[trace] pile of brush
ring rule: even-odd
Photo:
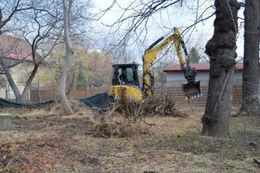
[[[118,100],[114,103],[113,107],[108,114],[98,120],[95,126],[95,132],[94,137],[130,137],[134,136],[139,135],[149,134],[149,128],[155,125],[147,123],[143,117],[154,116],[161,116],[184,117],[182,118],[189,116],[179,111],[175,108],[175,102],[171,98],[167,97],[163,97],[161,98],[152,98],[146,99],[141,102],[137,102],[124,100]]]
[[[153,98],[144,99],[143,101],[139,103],[131,101],[124,100],[120,100],[115,103],[117,110],[118,111],[122,114],[127,117],[134,117],[139,118],[137,117],[156,116],[163,116],[182,117],[187,117],[188,115],[181,112],[175,108],[175,101],[174,101],[169,97],[165,97],[157,98],[153,97]]]

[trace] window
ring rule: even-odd
[[[134,80],[133,71],[134,70],[130,67],[131,68],[127,68],[127,80],[131,82]]]

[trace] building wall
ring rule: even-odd
[[[182,83],[186,82],[186,81],[182,72],[167,72],[166,75],[167,82],[166,87],[170,87],[179,88],[178,90],[180,90],[179,92],[181,93],[181,90],[179,87],[180,87]],[[232,97],[234,101],[232,102],[239,106],[239,102],[242,96],[242,71],[236,71],[234,77],[234,84],[233,95]],[[207,89],[208,84],[209,76],[208,72],[204,71],[200,71],[202,72],[198,72],[196,79],[199,80],[200,80],[200,84],[202,88],[203,93],[204,93],[203,97],[198,99],[201,105],[204,105],[206,101]],[[172,94],[173,97],[180,102],[183,103],[183,96],[180,94]],[[259,86],[259,99],[260,97],[260,84]],[[172,93],[176,92],[176,91],[176,89],[170,89],[175,91]],[[260,103],[260,98],[259,101]]]
[[[32,71],[33,65],[33,64],[27,61],[24,62],[16,66],[12,68],[11,68],[10,72],[12,76],[12,77],[15,82],[20,93],[22,93],[23,89],[24,89],[25,83],[28,77],[28,74]],[[3,98],[13,100],[15,100],[15,96],[13,91],[7,80],[5,76],[4,77],[5,82],[1,85],[0,90],[0,97]],[[5,63],[9,65],[16,63],[14,60],[6,61]],[[28,97],[29,99],[30,95],[28,95]]]
[[[260,104],[260,77],[259,79],[258,92],[258,98]]]
[[[0,97],[2,98],[6,98],[6,89],[4,88],[0,88]]]
[[[181,86],[181,84],[186,82],[186,81],[182,72],[167,72],[166,75],[167,84],[166,84],[168,87],[173,86]],[[206,86],[208,85],[209,75],[208,71],[201,71],[199,72],[198,73],[196,79],[201,81],[200,82],[201,86]],[[235,80],[234,84],[237,85],[241,85],[242,83],[242,72],[240,71],[236,71],[235,74],[234,78]]]

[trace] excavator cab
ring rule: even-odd
[[[135,63],[131,63],[133,64],[116,64],[112,65],[114,72],[113,71],[112,85],[110,88],[110,95],[114,97],[115,99],[124,100],[132,100],[136,102],[138,102],[142,101],[142,92],[139,85],[138,74],[138,67],[139,65]]]
[[[138,64],[134,63],[132,64],[116,64],[112,65],[114,71],[112,81],[112,85],[130,85],[134,86],[139,87],[138,72]]]
[[[186,78],[187,82],[182,84],[182,86],[186,99],[192,99],[198,97],[202,95],[201,93],[200,86],[200,81],[197,81],[196,79],[197,71],[196,69],[189,66],[183,69],[185,80]]]

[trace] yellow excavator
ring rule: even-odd
[[[112,81],[112,85],[110,88],[110,95],[115,97],[117,99],[129,99],[137,102],[141,101],[145,98],[153,96],[154,80],[154,76],[152,74],[152,67],[159,53],[169,46],[174,43],[177,54],[180,66],[184,74],[184,76],[187,82],[182,84],[182,87],[186,97],[188,99],[199,96],[201,95],[200,86],[200,81],[196,81],[196,77],[197,71],[195,68],[191,68],[189,64],[189,60],[186,48],[183,40],[182,40],[180,32],[178,28],[173,28],[174,33],[167,37],[162,37],[149,46],[145,51],[143,58],[143,76],[142,89],[140,88],[138,74],[138,64],[134,63],[130,64],[116,64],[112,65],[114,71]],[[185,61],[181,49],[182,48],[185,55]]]

